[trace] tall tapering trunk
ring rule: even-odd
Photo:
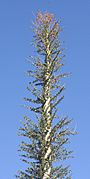
[[[48,38],[48,34],[47,32],[46,39],[47,37],[46,46],[46,54],[45,59],[46,67],[44,76],[45,80],[43,87],[43,91],[44,103],[42,113],[43,111],[43,118],[42,118],[45,122],[44,121],[44,126],[43,130],[44,134],[44,147],[45,145],[44,150],[44,155],[42,159],[44,164],[43,167],[43,174],[42,179],[49,179],[51,174],[51,150],[52,152],[51,147],[51,97],[50,93],[51,89],[50,71],[50,56],[49,43],[50,45]]]

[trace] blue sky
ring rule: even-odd
[[[90,13],[90,1],[88,0],[47,0],[8,0],[9,1],[4,0],[0,2],[0,179],[13,179],[18,169],[23,168],[23,163],[19,159],[17,149],[18,151],[18,146],[21,139],[17,136],[18,128],[20,125],[20,120],[22,120],[24,115],[29,113],[25,109],[20,106],[23,102],[23,98],[26,94],[26,87],[29,80],[24,73],[29,67],[25,60],[27,56],[32,55],[33,48],[30,45],[32,38],[32,31],[31,27],[34,16],[33,14],[36,14],[37,10],[41,10],[43,12],[48,11],[55,14],[56,18],[62,18],[62,25],[64,28],[62,34],[62,38],[65,42],[65,52],[66,56],[65,61],[65,71],[72,72],[72,76],[66,79],[66,85],[65,98],[62,105],[60,110],[61,114],[68,114],[72,118],[74,118],[74,125],[77,125],[78,135],[72,138],[71,147],[74,151],[75,158],[69,161],[72,169],[72,179],[88,179],[90,174],[90,19],[89,21]]]

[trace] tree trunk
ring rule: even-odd
[[[43,172],[44,173],[42,177],[42,179],[48,179],[50,178],[51,170],[51,150],[52,152],[51,147],[51,100],[50,91],[51,87],[50,84],[51,86],[50,82],[51,84],[50,79],[50,55],[49,44],[48,35],[47,33],[46,54],[46,60],[45,58],[46,64],[45,79],[45,83],[43,87],[43,94],[45,101],[43,107],[43,111],[44,115],[43,118],[45,122],[44,123],[44,132],[43,130],[44,134],[44,155],[42,159],[44,161]]]

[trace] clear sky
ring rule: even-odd
[[[32,38],[32,31],[31,26],[34,15],[39,9],[43,12],[48,11],[55,14],[56,18],[61,18],[64,29],[62,33],[62,38],[65,42],[65,52],[66,56],[65,61],[65,71],[72,72],[72,76],[66,79],[66,85],[65,98],[63,102],[62,106],[60,110],[60,114],[68,114],[72,118],[74,118],[74,124],[79,132],[77,136],[73,137],[71,143],[71,147],[74,151],[75,158],[69,161],[71,166],[73,175],[72,176],[73,179],[89,179],[90,173],[90,0],[14,0],[4,0],[0,2],[0,179],[13,179],[18,169],[23,168],[23,163],[19,159],[17,150],[21,138],[17,136],[18,128],[20,125],[20,120],[22,120],[24,115],[29,114],[26,110],[20,106],[23,102],[23,98],[26,94],[26,87],[28,83],[29,79],[25,77],[24,73],[29,67],[25,60],[27,56],[32,55],[32,51],[33,49],[30,45]]]

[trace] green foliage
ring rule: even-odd
[[[15,177],[22,179],[61,179],[71,179],[70,175],[69,177],[70,171],[69,166],[63,167],[62,162],[71,156],[71,151],[67,151],[66,145],[69,141],[69,137],[72,133],[69,128],[70,120],[66,117],[62,119],[57,116],[57,105],[61,102],[64,97],[62,93],[65,88],[61,83],[61,79],[68,75],[66,74],[62,74],[61,69],[63,65],[62,60],[63,57],[62,52],[61,45],[59,41],[59,33],[61,32],[61,28],[59,26],[60,22],[55,19],[53,15],[46,12],[45,14],[38,12],[34,26],[34,44],[37,51],[38,57],[29,57],[29,60],[33,66],[33,70],[30,70],[26,73],[30,76],[31,80],[27,88],[30,93],[31,98],[24,98],[25,101],[30,103],[27,107],[28,109],[36,114],[36,120],[38,121],[37,125],[34,118],[34,121],[25,116],[23,124],[20,130],[20,135],[25,137],[28,139],[27,142],[23,141],[20,146],[21,156],[23,161],[27,163],[28,167],[24,172],[20,171],[18,176]],[[54,167],[57,161],[59,161],[58,167]]]

